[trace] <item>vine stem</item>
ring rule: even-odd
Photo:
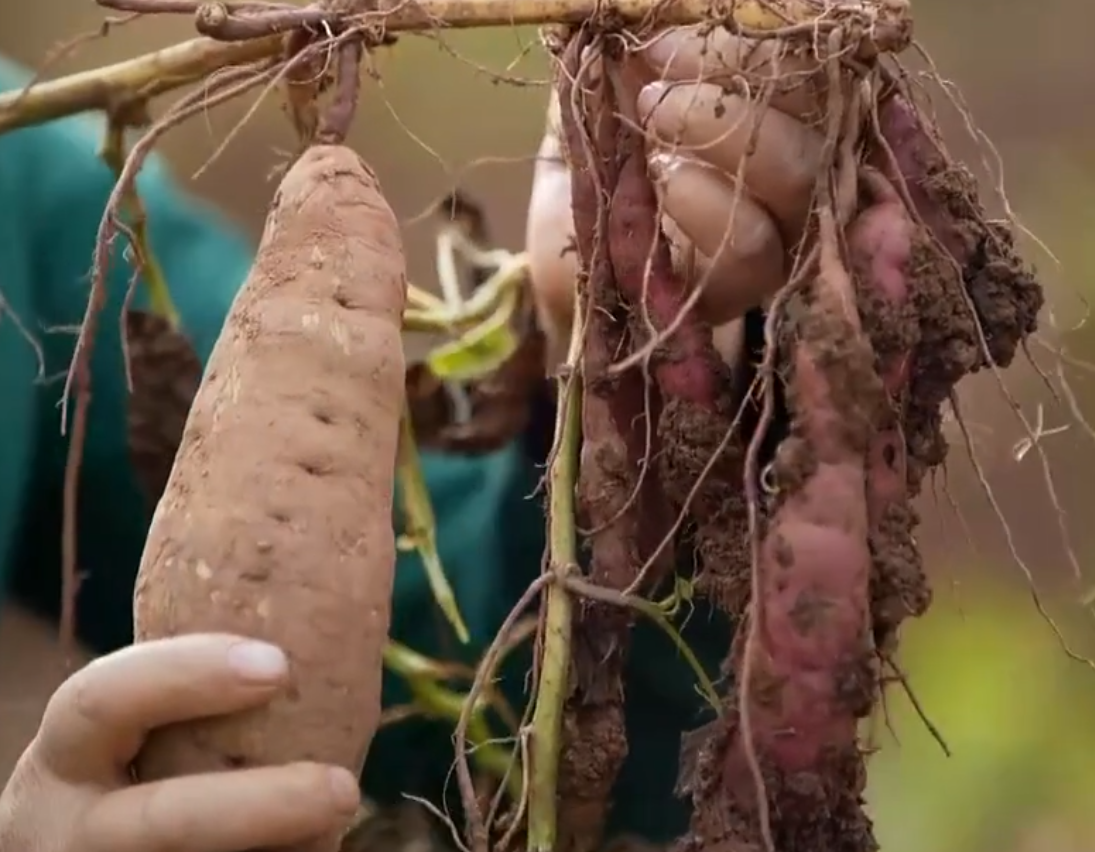
[[[550,582],[547,590],[537,693],[532,717],[529,761],[527,847],[530,852],[554,852],[557,832],[557,784],[562,741],[562,721],[568,683],[573,615],[571,598],[564,582]],[[556,425],[556,444],[548,475],[549,491],[548,572],[558,579],[577,567],[578,558],[575,513],[575,494],[581,438],[582,378],[578,365],[583,325],[578,299],[567,360],[557,379],[559,404]]]
[[[146,211],[134,183],[128,188],[121,205],[127,215],[132,235],[131,248],[135,253],[135,266],[145,282],[149,298],[149,306],[152,312],[167,321],[173,329],[179,329],[180,316],[172,298],[162,266],[151,250]],[[112,119],[108,124],[100,156],[118,178],[124,171],[126,156],[125,134],[128,122]],[[127,384],[132,384],[129,380],[127,363]]]
[[[912,27],[910,10],[904,0],[710,0],[388,0],[389,7],[354,15],[328,15],[346,27],[358,27],[372,35],[474,28],[577,24],[596,17],[616,25],[637,25],[649,33],[661,27],[703,23],[721,24],[734,33],[757,39],[795,36],[813,38],[854,21],[865,34],[863,47],[869,53],[902,51],[910,42]],[[192,39],[115,64],[35,84],[0,96],[0,133],[82,112],[107,109],[111,104],[136,98],[145,99],[198,82],[221,69],[274,57],[285,50],[285,34],[279,31],[244,40]],[[247,22],[247,8],[263,4],[203,3],[186,3],[203,15]],[[316,7],[300,7],[295,13],[304,20],[326,15]],[[160,13],[179,13],[179,4],[165,4]]]
[[[207,38],[192,39],[118,63],[34,84],[22,89],[0,95],[0,133],[38,124],[82,112],[108,109],[114,104],[135,99],[148,98],[190,85],[223,68],[246,64],[276,55],[281,48],[282,40],[279,36],[243,42],[221,42]]]
[[[405,407],[400,420],[400,436],[395,477],[399,485],[399,497],[403,518],[403,529],[399,545],[417,552],[422,563],[434,600],[461,643],[466,645],[470,640],[470,635],[440,558],[437,542],[436,521],[417,443],[410,411]]]

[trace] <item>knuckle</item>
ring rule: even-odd
[[[59,725],[69,725],[76,719],[97,723],[105,712],[103,705],[104,698],[97,686],[98,662],[92,662],[65,680],[49,699],[42,719],[42,729],[49,730]]]
[[[98,676],[100,669],[94,661],[72,677],[68,683],[68,694],[64,697],[71,710],[80,721],[88,726],[97,728],[110,725],[112,696],[110,690],[103,687]]]
[[[781,240],[773,219],[755,207],[739,210],[739,232],[727,240],[727,251],[731,251],[743,261],[750,263],[776,255],[781,257]]]

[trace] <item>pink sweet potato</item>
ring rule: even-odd
[[[585,129],[599,145],[611,150],[619,127],[613,109],[599,109],[586,119],[569,108],[576,83],[564,75],[559,85],[564,142],[571,165],[572,201],[578,254],[583,272],[580,295],[587,320],[582,352],[583,394],[581,462],[577,496],[583,524],[589,531],[589,579],[601,586],[623,592],[639,580],[640,569],[661,543],[672,522],[658,478],[646,462],[659,454],[661,443],[653,428],[661,405],[657,388],[648,389],[639,370],[612,377],[610,367],[631,342],[627,305],[620,292],[635,285],[635,269],[618,266],[611,250],[619,227],[606,205],[599,204],[598,187],[624,187],[618,157],[585,159],[582,133]],[[599,846],[610,806],[612,790],[628,752],[624,718],[624,675],[634,614],[627,609],[602,602],[582,602],[574,621],[571,688],[566,701],[563,724],[566,746],[562,755],[559,790],[562,803],[558,849],[562,852],[587,852]],[[595,83],[580,79],[575,63],[578,43],[571,45],[571,72],[588,97],[611,105],[614,95],[603,79]],[[667,549],[648,576],[654,581],[663,578],[673,550]]]

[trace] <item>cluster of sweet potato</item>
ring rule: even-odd
[[[703,589],[741,625],[726,660],[734,681],[723,719],[713,727],[683,781],[695,804],[687,849],[873,850],[870,822],[860,807],[865,778],[859,723],[874,710],[893,658],[900,623],[925,611],[931,598],[913,536],[917,518],[911,504],[928,469],[944,461],[940,409],[961,377],[986,366],[1007,366],[1023,338],[1034,332],[1042,291],[1018,259],[1007,226],[987,221],[969,174],[949,159],[941,143],[894,80],[879,72],[870,88],[832,59],[828,105],[832,158],[819,182],[798,272],[770,308],[756,394],[743,401],[713,346],[711,328],[684,309],[689,285],[675,272],[644,156],[642,130],[614,117],[612,73],[583,82],[581,30],[561,53],[560,95],[588,322],[585,330],[582,506],[591,535],[591,580],[618,589],[656,586],[666,573],[657,549],[681,513],[697,553]],[[569,837],[596,834],[627,746],[622,727],[622,674],[630,626],[626,615],[587,603],[579,616],[561,795],[571,804]],[[640,367],[620,371],[611,365],[644,346],[651,351]],[[659,337],[650,348],[650,323]]]

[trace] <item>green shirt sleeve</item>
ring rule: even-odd
[[[0,359],[4,398],[8,401],[0,461],[0,570],[9,575],[10,587],[31,605],[49,614],[55,611],[59,595],[61,496],[67,441],[62,435],[58,404],[89,291],[90,267],[99,221],[114,181],[111,172],[97,157],[102,121],[84,115],[0,136],[0,189],[6,202],[0,210],[0,248],[6,273],[0,289],[13,311],[0,325]],[[78,563],[83,576],[78,609],[81,638],[99,651],[117,647],[130,640],[132,582],[150,516],[130,467],[124,425],[126,399],[119,320],[132,269],[124,260],[118,239],[106,285],[108,297],[94,342],[90,405],[79,496]],[[238,230],[213,210],[176,192],[162,163],[154,157],[143,172],[138,185],[149,212],[152,248],[165,268],[188,333],[203,359],[209,353],[232,297],[250,267],[250,246]],[[0,65],[0,88],[12,89],[28,79],[20,68]],[[15,322],[16,316],[35,343],[31,345]]]

